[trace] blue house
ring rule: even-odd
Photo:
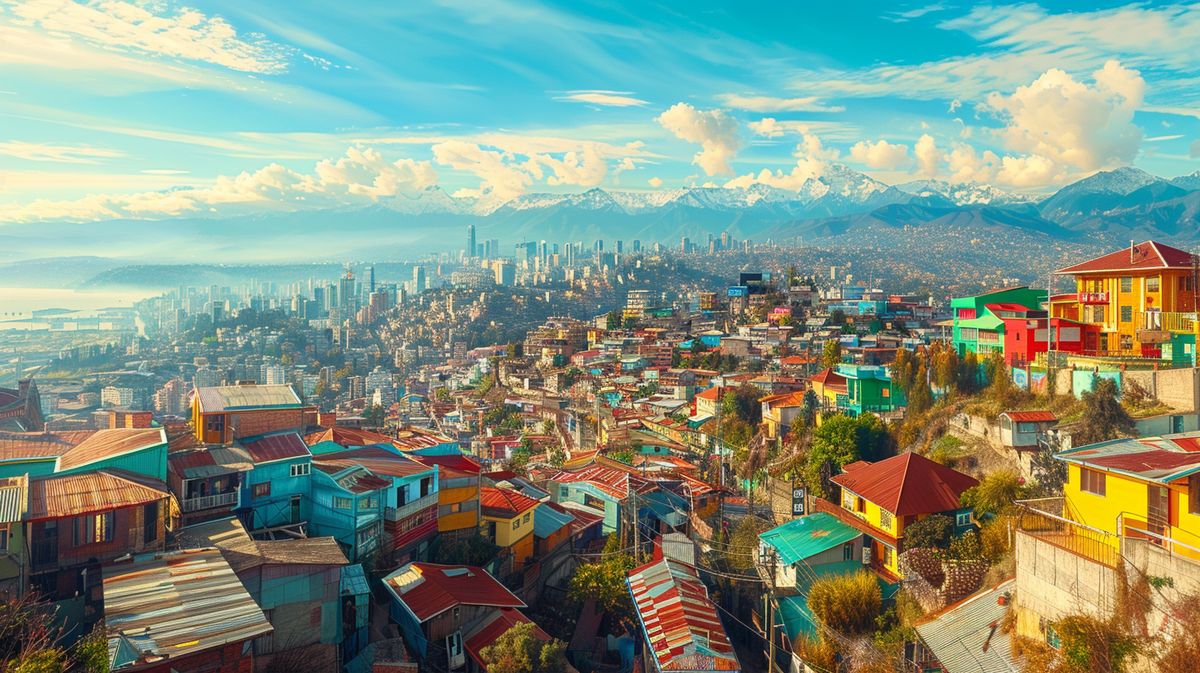
[[[72,432],[44,433],[13,433],[0,443],[0,478],[28,475],[32,477],[86,473],[103,469],[119,469],[165,481],[167,477],[167,438],[163,428],[117,428],[99,430],[92,433]]]
[[[240,512],[248,530],[252,531],[287,525],[296,525],[309,520],[311,513],[311,478],[312,456],[303,439],[296,432],[280,432],[241,440],[240,443],[250,457],[253,467],[243,480]]]
[[[392,480],[379,477],[366,468],[350,460],[323,457],[312,461],[312,496],[310,526],[310,535],[335,537],[352,563],[361,563],[379,550],[382,539],[386,497]]]

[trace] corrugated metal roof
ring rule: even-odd
[[[1000,414],[1009,418],[1010,420],[1020,422],[1053,422],[1058,420],[1052,411],[1008,411]]]
[[[322,459],[313,461],[312,466],[324,473],[329,474],[339,486],[353,493],[358,494],[385,489],[390,486],[392,482],[376,476],[366,468],[351,460],[333,460]]]
[[[1144,480],[1165,483],[1181,478],[1200,471],[1200,431],[1150,437],[1113,440],[1069,449],[1056,455],[1058,459],[1102,470],[1127,474]]]
[[[127,507],[141,505],[171,497],[170,491],[165,483],[152,478],[120,470],[106,470],[80,474],[30,479],[29,485],[29,508],[28,519],[32,521],[65,517],[112,510]]]
[[[202,413],[248,410],[264,408],[282,408],[303,407],[302,403],[290,385],[234,385],[236,386],[204,387],[197,389],[197,395]]]
[[[781,562],[790,565],[841,545],[861,536],[859,531],[827,513],[820,512],[794,519],[763,533],[759,536],[762,541],[777,550]]]
[[[202,478],[252,470],[254,466],[251,456],[244,448],[237,446],[199,448],[173,452],[168,455],[168,465],[170,470],[184,479]]]
[[[465,605],[521,608],[527,605],[483,569],[475,566],[456,566],[414,562],[401,567],[384,578],[384,586],[422,623],[458,605]]]
[[[832,477],[832,481],[897,516],[934,513],[955,510],[960,507],[960,496],[965,490],[979,484],[976,479],[912,452],[908,452]]]
[[[1009,636],[1001,625],[1007,608],[999,603],[1000,597],[1011,590],[1016,580],[1009,580],[1001,584],[955,605],[915,626],[916,630],[924,643],[934,654],[947,673],[1015,673],[1022,668],[1012,658]]]
[[[13,523],[21,520],[28,507],[28,479],[27,475],[0,479],[0,523]]]
[[[54,459],[91,437],[96,431],[81,431],[57,432],[52,433],[34,432],[15,433],[11,432],[0,432],[0,461],[38,459],[36,458]]]
[[[207,548],[163,554],[143,554],[130,561],[106,565],[103,569],[105,621],[113,670],[117,670],[144,663],[169,661],[212,648],[252,639],[272,632],[272,627],[217,548]]]
[[[629,573],[627,583],[651,650],[660,670],[740,671],[740,666],[716,610],[695,567],[676,561],[666,559],[638,567]]]
[[[571,513],[552,508],[544,505],[537,508],[534,513],[534,536],[545,539],[560,531],[565,526],[570,526],[576,519]]]
[[[249,454],[254,463],[258,464],[267,463],[275,461],[300,458],[311,455],[307,445],[297,432],[285,432],[267,435],[250,439],[244,439],[239,442]]]
[[[161,428],[117,428],[100,430],[76,446],[66,451],[60,456],[57,469],[61,471],[78,468],[101,460],[167,443],[166,432]]]
[[[528,497],[514,490],[497,488],[489,486],[481,488],[480,499],[480,505],[484,514],[504,518],[512,518],[538,505],[539,501]]]
[[[419,463],[405,456],[398,455],[386,449],[375,447],[365,447],[321,455],[318,460],[348,461],[361,465],[375,474],[393,477],[407,477],[436,471],[435,467],[430,466]]]
[[[1191,253],[1154,241],[1147,241],[1128,248],[1123,248],[1114,252],[1056,271],[1057,274],[1075,274],[1099,272],[1152,270],[1165,268],[1188,269],[1192,268],[1192,257]]]

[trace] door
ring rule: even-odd
[[[1165,537],[1170,521],[1168,488],[1162,485],[1148,485],[1147,519],[1149,532]],[[1152,538],[1153,543],[1161,544],[1163,540]]]
[[[290,520],[292,524],[297,524],[301,523],[301,497],[297,495],[290,498]]]

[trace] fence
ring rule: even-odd
[[[1062,497],[1022,500],[1016,503],[1021,510],[1018,516],[1017,530],[1049,544],[1108,567],[1116,567],[1119,561],[1120,540],[1116,534],[1087,526],[1065,517],[1065,503]]]

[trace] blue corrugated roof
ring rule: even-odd
[[[830,514],[822,512],[794,519],[759,535],[760,539],[777,550],[782,563],[790,565],[850,541],[862,535],[858,530],[842,522]]]
[[[571,523],[575,519],[570,514],[558,511],[548,506],[543,506],[535,508],[534,519],[534,536],[545,539],[549,537]]]
[[[341,569],[340,588],[341,595],[359,595],[368,594],[370,591],[364,570],[361,564],[346,565]]]

